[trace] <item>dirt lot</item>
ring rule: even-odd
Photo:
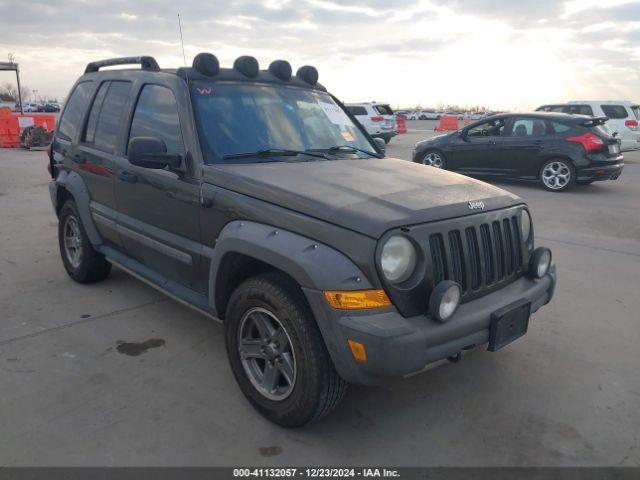
[[[446,364],[430,372],[375,388],[353,387],[339,410],[323,422],[298,430],[284,430],[267,422],[249,406],[237,388],[227,362],[221,327],[116,269],[104,283],[88,286],[75,285],[65,274],[58,253],[55,219],[48,196],[44,153],[0,149],[0,446],[0,465],[278,465],[293,464],[370,465],[640,465],[640,353],[640,314],[640,153],[626,154],[626,169],[618,181],[583,186],[562,194],[550,194],[537,186],[512,183],[500,185],[524,197],[532,209],[538,244],[553,248],[560,280],[554,301],[533,317],[528,335],[498,353],[475,350],[461,364]],[[393,139],[387,154],[408,159],[415,141],[432,134],[432,122],[410,122],[411,133]],[[161,338],[165,344],[136,356],[118,351],[119,342],[137,342]]]

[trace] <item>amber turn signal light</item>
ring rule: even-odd
[[[354,360],[361,363],[366,363],[367,359],[365,346],[361,343],[350,339],[348,339],[348,344],[352,353]]]
[[[368,309],[388,307],[392,305],[384,290],[353,290],[349,291],[323,291],[327,301],[333,308],[349,310],[360,309]]]

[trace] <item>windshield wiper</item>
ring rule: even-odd
[[[376,158],[383,158],[380,154],[355,147],[348,145],[338,145],[333,147],[325,148],[317,148],[307,149],[307,152],[326,152],[337,153],[341,152],[348,153],[353,153],[360,152]]]
[[[227,154],[223,156],[223,159],[233,159],[257,157],[258,158],[264,158],[280,156],[291,156],[306,155],[326,159],[327,157],[319,153],[313,153],[308,151],[304,151],[285,149],[265,149],[260,151],[231,154]]]

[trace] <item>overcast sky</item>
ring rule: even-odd
[[[395,105],[479,104],[508,109],[530,109],[547,102],[577,99],[627,99],[640,102],[640,0],[534,0],[262,0],[160,0],[156,1],[80,0],[0,0],[0,62],[12,51],[21,67],[23,83],[43,94],[63,97],[89,61],[110,57],[147,54],[155,57],[163,68],[183,65],[176,14],[181,13],[187,63],[199,52],[208,51],[217,55],[223,66],[230,66],[238,55],[256,56],[264,69],[272,59],[288,59],[295,69],[304,63],[317,66],[322,84],[344,101],[387,101]],[[11,79],[9,72],[0,72],[0,83]]]

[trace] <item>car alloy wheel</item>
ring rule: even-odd
[[[442,157],[439,153],[435,152],[430,152],[425,155],[423,160],[423,164],[431,166],[437,168],[443,168],[444,162]]]
[[[78,221],[76,217],[70,214],[66,219],[63,230],[64,234],[64,250],[68,263],[74,268],[78,268],[80,265],[82,257],[82,241],[80,229]]]
[[[559,161],[553,161],[544,166],[542,173],[542,181],[546,187],[552,190],[560,190],[568,186],[571,180],[571,169],[566,163]]]
[[[286,399],[293,391],[295,384],[297,371],[295,355],[289,335],[282,324],[273,313],[263,308],[255,307],[246,312],[239,323],[238,348],[244,370],[251,383],[260,394],[271,400],[278,401]]]

